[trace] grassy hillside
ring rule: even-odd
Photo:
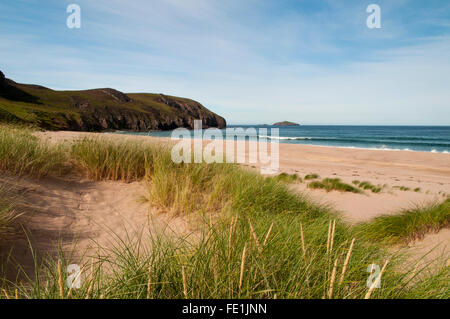
[[[165,129],[172,129],[178,127],[185,127],[192,128],[194,119],[202,119],[204,127],[224,127],[226,123],[224,119],[193,100],[159,94],[125,94],[116,90],[107,88],[79,91],[57,91],[37,85],[20,84],[8,79],[0,71],[0,121],[32,124],[45,129],[62,130],[98,131],[107,130],[124,130],[143,131]]]

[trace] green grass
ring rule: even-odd
[[[163,146],[153,143],[119,139],[115,140],[110,138],[86,138],[73,141],[71,152],[71,156],[79,170],[83,171],[91,178],[95,180],[119,180],[129,182],[144,178],[147,170],[153,167],[154,158],[159,156],[163,151]]]
[[[301,195],[290,191],[285,181],[266,177],[232,164],[176,164],[171,161],[169,149],[153,143],[141,143],[130,140],[94,139],[83,139],[74,143],[71,148],[57,148],[63,155],[72,157],[73,165],[93,179],[107,179],[129,181],[143,179],[146,183],[148,206],[176,214],[196,214],[206,221],[197,226],[194,239],[153,233],[148,238],[144,235],[127,239],[119,238],[112,248],[99,247],[99,255],[93,265],[85,264],[82,289],[72,289],[70,298],[253,298],[363,298],[366,294],[367,266],[374,263],[382,266],[386,259],[391,259],[382,279],[382,288],[374,291],[371,298],[450,298],[450,289],[445,280],[450,273],[447,267],[432,276],[419,276],[412,281],[410,274],[415,266],[405,269],[401,256],[392,256],[383,245],[386,239],[396,242],[448,226],[450,200],[432,207],[403,213],[398,219],[380,218],[371,223],[354,227],[344,223],[328,208],[315,205]],[[17,292],[22,298],[68,298],[69,289],[59,286],[60,281],[64,282],[67,274],[63,271],[60,277],[57,259],[51,258],[37,268],[35,277],[3,286],[11,297]],[[360,190],[337,179],[325,179],[321,182],[331,190],[356,191]],[[345,272],[341,280],[346,256],[353,238],[355,243]],[[61,255],[62,269],[72,262],[70,256]],[[336,230],[330,232],[331,220],[336,220]],[[30,157],[25,157],[23,163],[26,167]]]
[[[305,180],[311,180],[320,178],[321,177],[317,174],[313,173],[314,174],[309,174],[304,177]]]
[[[382,189],[382,187],[380,186],[376,186],[367,181],[362,181],[364,182],[360,182],[358,186],[364,190],[369,190],[373,192],[374,193],[380,193]]]
[[[153,298],[157,299],[212,298],[315,298],[364,298],[368,291],[366,281],[369,275],[366,271],[368,265],[373,263],[383,265],[386,259],[391,258],[382,277],[382,287],[374,291],[370,298],[450,298],[450,290],[447,283],[449,268],[443,268],[431,277],[420,275],[426,272],[426,268],[416,268],[412,277],[415,265],[399,271],[400,258],[388,255],[385,251],[357,236],[353,231],[338,221],[336,225],[335,236],[329,236],[329,218],[325,216],[306,222],[299,214],[288,213],[284,214],[273,214],[269,219],[266,214],[255,214],[251,217],[223,218],[210,227],[208,221],[203,225],[197,240],[193,241],[184,237],[175,238],[154,234],[148,237],[144,235],[126,239],[117,237],[113,248],[99,250],[99,256],[82,266],[82,287],[71,291],[64,285],[61,289],[58,283],[66,281],[66,267],[72,260],[61,255],[61,276],[58,270],[58,263],[54,260],[47,260],[32,279],[14,284],[7,288],[11,297],[16,293],[22,298],[71,298],[138,299]],[[333,248],[327,249],[328,237],[333,238]],[[356,238],[350,255],[349,250],[352,238]],[[344,273],[344,266],[347,255],[349,261]]]
[[[15,221],[20,215],[17,211],[16,205],[17,197],[4,185],[0,185],[0,240],[4,239],[15,231],[13,226]]]
[[[302,181],[302,179],[296,174],[292,174],[284,173],[284,172],[272,178],[274,179],[281,182],[288,183],[301,183]]]
[[[53,173],[57,174],[62,172],[67,158],[65,157],[66,153],[62,150],[63,146],[54,146],[40,140],[31,134],[31,130],[24,128],[20,128],[4,125],[0,125],[0,170],[9,172],[17,176],[30,175],[38,178]]]
[[[152,174],[147,176],[147,198],[151,205],[158,208],[163,211],[178,214],[188,214],[196,212],[218,211],[226,208],[227,203],[230,198],[230,194],[224,191],[228,189],[231,181],[223,180],[225,168],[231,176],[233,170],[232,166],[200,164],[174,164],[169,157],[167,157],[155,162],[155,168]]]
[[[299,195],[291,193],[284,183],[272,178],[266,178],[254,172],[242,170],[238,165],[228,164],[174,164],[168,156],[161,160],[155,162],[155,169],[147,177],[148,193],[147,197],[150,203],[165,211],[176,213],[209,212],[223,212],[231,210],[239,210],[244,214],[256,212],[296,212],[305,214],[321,214],[323,210],[314,208]]]
[[[450,198],[443,202],[444,203],[431,205],[427,207],[419,207],[403,211],[399,214],[382,216],[376,218],[372,221],[361,226],[361,231],[368,239],[390,244],[393,243],[405,243],[412,240],[422,238],[426,233],[439,230],[450,225]]]
[[[409,187],[403,186],[395,186],[393,187],[402,191],[409,191],[410,189]]]
[[[308,187],[312,189],[323,189],[327,191],[327,192],[335,190],[345,192],[361,193],[363,192],[359,189],[351,185],[344,183],[338,178],[326,178],[321,181],[315,181],[308,183]]]

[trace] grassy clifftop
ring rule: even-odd
[[[193,100],[159,94],[142,93],[126,94],[110,88],[76,91],[57,91],[37,85],[20,84],[6,78],[0,70],[0,121],[33,124],[45,129],[56,130],[96,131],[109,130],[127,130],[140,131],[172,129],[178,127],[185,127],[192,128],[194,119],[202,119],[204,127],[225,127],[226,123],[224,119]]]

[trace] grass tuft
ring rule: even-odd
[[[363,192],[359,189],[351,185],[344,183],[338,178],[326,178],[321,181],[315,181],[308,183],[308,187],[312,189],[323,189],[327,191],[328,192],[334,190],[345,192],[361,193]]]
[[[285,183],[273,178],[266,178],[254,172],[241,169],[238,165],[230,164],[208,164],[204,163],[194,164],[174,164],[168,156],[154,162],[155,168],[147,175],[148,195],[148,202],[164,211],[180,214],[189,214],[195,212],[205,213],[210,212],[222,212],[239,211],[243,213],[264,212],[273,214],[287,212],[293,212],[305,215],[312,215],[317,216],[323,214],[325,210],[320,207],[309,204],[301,195],[294,194],[286,187]]]
[[[32,135],[32,131],[26,128],[20,128],[4,125],[0,125],[0,170],[9,172],[15,175],[20,176],[28,175],[40,178],[52,173],[59,174],[62,172],[66,158],[66,153],[62,150],[63,146],[54,146],[40,140],[36,137]]]
[[[320,178],[321,177],[317,174],[313,173],[314,174],[309,174],[304,177],[305,180],[311,180]]]
[[[394,188],[396,188],[400,190],[401,191],[409,191],[410,189],[409,187],[403,186],[394,186]]]
[[[152,169],[154,160],[161,153],[163,146],[155,143],[134,141],[122,139],[116,140],[109,138],[84,138],[73,142],[71,155],[77,166],[91,178],[95,180],[120,180],[125,182],[129,182],[141,179],[145,176],[147,169]]]
[[[376,186],[367,181],[364,181],[359,183],[359,187],[365,190],[369,190],[373,192],[374,193],[380,193],[382,189],[382,187],[380,186]]]
[[[389,244],[396,243],[406,243],[412,240],[421,239],[427,233],[432,231],[436,232],[445,227],[450,226],[450,199],[448,199],[440,204],[434,204],[427,207],[419,207],[407,210],[395,215],[391,215],[381,216],[366,224],[361,225],[361,230],[365,237],[371,240],[374,240]]]
[[[6,186],[2,185],[0,187],[0,239],[4,239],[8,236],[14,232],[14,221],[21,215],[17,212],[16,203],[17,198]]]
[[[288,183],[301,183],[302,181],[302,179],[296,174],[292,174],[284,173],[284,172],[272,178],[274,179],[281,182]]]

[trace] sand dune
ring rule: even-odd
[[[56,254],[55,248],[59,244],[64,251],[75,251],[74,260],[84,259],[80,252],[88,255],[95,253],[94,249],[99,244],[104,247],[112,246],[115,236],[123,239],[134,237],[145,229],[150,231],[165,230],[178,234],[189,233],[191,229],[188,221],[182,217],[175,218],[149,210],[149,204],[138,201],[146,193],[143,183],[95,182],[76,176],[60,178],[47,178],[40,180],[2,176],[0,182],[12,185],[24,198],[23,210],[26,214],[21,219],[31,235],[31,244],[40,256]],[[365,221],[382,214],[391,214],[415,205],[441,200],[450,193],[450,155],[402,151],[377,151],[284,144],[280,144],[280,172],[295,173],[301,176],[311,173],[316,173],[323,177],[338,177],[349,184],[354,179],[370,181],[374,184],[387,185],[380,194],[365,192],[365,194],[344,193],[335,191],[329,192],[308,189],[306,182],[292,185],[293,190],[308,194],[315,201],[327,204],[340,211],[349,222]],[[34,268],[28,242],[24,235],[14,239],[14,257],[30,271]],[[449,238],[447,229],[437,234],[429,234],[423,242],[412,243],[410,248],[422,255],[432,247],[443,242],[448,247]],[[37,134],[42,138],[55,142],[69,141],[92,133],[66,132],[45,132]],[[412,189],[420,187],[420,192],[398,190],[393,187],[402,185]],[[146,140],[155,138],[119,135],[120,137]],[[3,243],[3,252],[11,243]],[[259,165],[247,164],[247,166],[255,168]],[[119,136],[111,134],[111,139]]]
[[[355,222],[365,221],[379,215],[395,213],[402,209],[437,201],[441,201],[450,195],[450,154],[423,152],[353,149],[293,144],[280,144],[280,167],[279,172],[296,173],[301,177],[307,174],[316,173],[322,177],[341,178],[345,183],[350,183],[354,180],[368,181],[375,185],[385,185],[383,191],[378,194],[367,192],[363,194],[344,193],[335,191],[329,192],[308,189],[306,183],[296,185],[292,187],[307,194],[315,201],[329,205],[340,211],[348,221]],[[96,136],[100,134],[64,131],[62,132],[44,132],[38,134],[43,138],[53,142],[69,141],[84,136]],[[113,139],[117,137],[142,140],[156,140],[169,142],[169,139],[144,136],[106,134]],[[400,186],[409,187],[409,191],[398,190]],[[244,165],[257,168],[259,164],[244,164]],[[247,144],[247,158],[249,148]],[[414,193],[417,188],[421,189]],[[208,144],[209,140],[203,143]]]
[[[0,183],[9,185],[22,199],[17,210],[24,215],[19,219],[27,235],[20,231],[16,237],[0,244],[0,254],[7,255],[12,246],[11,254],[28,273],[32,273],[34,266],[30,245],[37,254],[39,260],[57,254],[59,249],[72,256],[71,261],[81,263],[91,255],[96,254],[98,247],[109,249],[117,245],[119,240],[124,240],[140,238],[146,239],[150,232],[164,232],[168,234],[182,235],[190,231],[186,219],[157,213],[149,209],[150,205],[141,201],[145,191],[143,183],[101,182],[95,182],[83,179],[75,176],[62,178],[47,178],[39,180],[9,176],[1,176]],[[13,268],[11,274],[15,273]]]

